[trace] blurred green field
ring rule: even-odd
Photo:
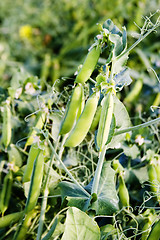
[[[19,68],[23,68],[28,72],[43,78],[52,84],[57,78],[64,77],[73,77],[74,72],[77,70],[78,65],[82,63],[89,47],[93,41],[93,37],[97,34],[98,30],[97,23],[102,24],[106,19],[110,19],[119,27],[126,26],[128,34],[128,45],[132,44],[138,36],[139,29],[134,22],[140,27],[144,26],[142,17],[155,12],[160,4],[159,0],[151,1],[147,0],[139,1],[133,0],[129,1],[123,0],[115,0],[111,1],[101,0],[83,0],[79,1],[69,0],[56,0],[52,1],[46,0],[42,1],[30,0],[23,2],[19,0],[12,1],[7,0],[0,3],[0,53],[1,57],[0,72],[0,80],[1,86],[8,87],[11,78],[15,70]],[[141,70],[145,71],[149,63],[153,65],[157,70],[159,61],[159,29],[158,33],[148,37],[138,48],[144,50],[143,55],[139,52],[134,52],[134,62],[131,57],[129,65],[137,71]],[[137,60],[135,61],[135,56]]]

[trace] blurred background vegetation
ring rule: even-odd
[[[73,83],[74,74],[78,67],[83,61],[87,53],[88,49],[94,41],[94,37],[99,31],[99,27],[96,23],[102,23],[109,18],[121,29],[124,25],[127,29],[128,37],[128,47],[139,37],[140,30],[136,25],[142,28],[144,21],[143,16],[148,16],[156,11],[160,5],[160,0],[111,0],[113,1],[105,0],[45,0],[41,1],[33,0],[26,0],[22,2],[21,0],[6,0],[0,2],[0,86],[6,89],[10,86],[11,79],[13,80],[15,73],[20,70],[23,74],[18,76],[23,79],[24,73],[31,74],[38,77],[41,81],[48,82],[51,86],[57,79],[64,77],[68,78],[70,83]],[[128,64],[131,70],[131,76],[133,81],[141,78],[143,83],[143,95],[140,101],[149,106],[155,101],[156,104],[160,102],[159,89],[159,84],[153,71],[146,71],[152,67],[159,76],[160,72],[160,29],[157,29],[157,32],[150,35],[135,49],[131,52]],[[125,98],[134,86],[133,83],[129,88],[125,88],[121,97]],[[127,104],[134,103],[138,95],[138,91],[134,99],[127,99]],[[152,96],[148,105],[148,95]],[[142,88],[141,86],[139,92],[141,92]]]

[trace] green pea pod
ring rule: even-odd
[[[141,78],[139,78],[134,85],[132,89],[124,100],[124,102],[128,103],[132,103],[135,102],[141,91],[143,86],[143,79]]]
[[[50,68],[52,63],[51,55],[47,53],[46,53],[44,58],[44,62],[41,69],[41,74],[40,79],[41,77],[41,88],[44,89],[45,85],[46,82],[50,72]]]
[[[96,109],[95,117],[94,115],[93,121],[90,128],[90,131],[94,132],[96,129],[98,125],[100,118],[102,107],[103,106],[98,106],[97,111]]]
[[[106,95],[105,95],[103,100],[102,101],[102,109],[99,122],[98,130],[96,138],[97,144],[98,147],[100,152],[106,143],[108,139],[109,135],[110,128],[112,120],[113,110],[114,103],[113,98],[112,92],[110,92]]]
[[[54,84],[56,80],[60,77],[60,72],[61,74],[60,69],[60,63],[58,59],[59,58],[54,58],[52,62],[52,84]]]
[[[19,151],[14,144],[11,143],[9,148],[8,149],[8,158],[10,163],[14,163],[16,166],[21,167],[23,162],[22,157]]]
[[[0,197],[0,210],[2,213],[2,217],[4,213],[8,208],[9,203],[11,195],[12,187],[13,179],[13,175],[12,171],[8,171],[10,172],[5,176],[4,181],[4,182],[2,190]]]
[[[26,165],[23,177],[23,183],[30,181],[31,179],[32,170],[33,170],[34,161],[36,158],[40,150],[38,147],[38,144],[37,143],[33,143],[31,146],[28,157],[27,161],[27,165]]]
[[[99,98],[99,94],[97,93],[93,93],[89,98],[87,101],[83,111],[78,120],[75,126],[72,130],[64,145],[68,147],[75,147],[77,146],[83,141],[89,130],[93,120],[97,107]]]
[[[75,122],[76,118],[79,108],[80,105],[82,100],[82,95],[83,89],[82,85],[78,84],[74,89],[68,106],[63,120],[61,124],[60,130],[60,134],[65,134],[69,132],[72,128]]]
[[[149,234],[149,233],[151,230],[151,226],[152,222],[149,216],[145,221],[145,223],[142,229],[142,233],[141,240],[147,240],[147,238]]]
[[[93,72],[96,65],[100,56],[101,51],[101,47],[100,46],[96,46],[92,48],[88,53],[82,67],[80,71],[76,77],[75,82],[78,83],[84,84],[90,77],[92,73]]]
[[[2,142],[4,145],[6,149],[10,143],[11,139],[11,134],[12,136],[11,132],[12,132],[11,128],[12,130],[11,125],[11,112],[10,107],[6,104],[5,103],[3,110],[3,117],[2,132]]]
[[[156,162],[155,168],[157,175],[157,179],[159,183],[160,181],[160,159],[158,159],[157,164]]]
[[[31,178],[30,186],[25,208],[24,212],[27,213],[31,211],[35,206],[37,202],[40,192],[42,181],[43,176],[44,158],[43,151],[42,153],[39,149],[39,152],[34,161],[34,163]]]
[[[121,173],[124,169],[122,165],[120,164],[119,160],[115,159],[114,159],[112,163],[112,165],[113,169],[117,172],[116,173],[120,174],[120,171]]]
[[[10,226],[10,225],[15,223],[19,221],[19,220],[23,215],[23,211],[19,212],[13,213],[7,215],[0,218],[0,229],[6,227]]]
[[[84,108],[85,104],[85,99],[83,86],[82,85],[82,89],[81,96],[79,106],[76,118],[76,122],[78,120]]]
[[[34,219],[36,217],[37,213],[37,211],[33,210],[28,213],[29,214],[24,215],[23,219],[21,219],[19,226],[13,238],[13,240],[19,240],[26,239],[26,235],[29,228],[31,224],[32,219]]]
[[[147,239],[148,240],[159,240],[160,238],[160,218],[154,225]]]
[[[118,187],[119,193],[120,202],[122,206],[123,207],[128,207],[130,206],[129,201],[129,195],[128,190],[124,181],[122,174],[120,174],[119,177],[119,189]]]
[[[34,141],[35,136],[37,135],[37,131],[35,130],[36,128],[38,129],[42,129],[45,122],[46,114],[45,112],[41,111],[40,112],[37,117],[37,120],[34,127],[35,129],[31,130],[31,133],[30,131],[29,136],[27,140],[25,145],[25,149],[28,147],[26,146],[30,146]]]
[[[151,191],[156,192],[157,192],[157,189],[158,185],[157,187],[158,182],[157,179],[157,175],[155,167],[155,164],[151,162],[148,164],[148,169],[147,167],[149,180]]]

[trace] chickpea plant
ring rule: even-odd
[[[122,226],[119,222],[119,217],[124,217],[129,216],[131,227],[137,224],[135,236],[142,235],[143,239],[159,239],[155,237],[160,236],[159,227],[159,214],[154,219],[154,214],[148,208],[148,213],[144,212],[142,215],[146,222],[133,215],[130,204],[130,196],[125,182],[124,173],[124,168],[117,159],[107,160],[106,157],[107,150],[112,149],[117,149],[121,143],[127,138],[126,135],[131,132],[160,122],[160,117],[154,119],[136,126],[132,126],[129,115],[125,106],[118,98],[118,93],[126,86],[130,85],[132,81],[129,70],[126,66],[130,51],[152,32],[156,30],[160,25],[159,17],[154,25],[151,21],[151,17],[145,17],[145,22],[138,39],[131,47],[127,48],[127,33],[125,27],[121,30],[109,19],[100,26],[100,33],[96,36],[93,44],[89,49],[87,56],[82,66],[78,71],[72,88],[72,92],[65,109],[62,112],[62,106],[57,102],[45,96],[44,95],[48,109],[41,107],[36,118],[35,125],[29,133],[27,139],[24,143],[24,148],[19,148],[23,154],[27,155],[26,165],[22,171],[21,178],[26,199],[23,203],[23,210],[3,216],[8,208],[13,180],[13,176],[19,173],[12,169],[6,174],[1,192],[0,209],[2,216],[0,219],[0,229],[9,226],[13,223],[19,222],[14,231],[14,240],[23,239],[27,238],[27,232],[29,227],[34,220],[38,219],[38,223],[36,228],[37,232],[35,240],[43,240],[52,239],[57,227],[61,233],[54,238],[63,240],[86,239],[112,239],[128,239]],[[76,148],[79,155],[85,154],[86,149],[91,142],[96,160],[90,164],[92,169],[91,175],[84,184],[80,183],[75,173],[67,167],[67,164],[63,158],[64,154],[70,156]],[[4,104],[3,110],[2,143],[3,151],[8,152],[16,148],[11,142],[12,142],[10,101]],[[51,208],[48,204],[51,193],[51,188],[55,183],[53,197],[61,197],[61,210],[57,211],[49,225],[45,222],[45,218]],[[150,165],[147,169],[152,191],[158,193],[153,182],[158,179],[158,163],[149,159]],[[65,227],[60,228],[61,224],[59,218],[63,219],[64,212],[66,212]],[[107,217],[113,220],[109,223],[101,224],[98,220],[100,217],[104,222]],[[19,167],[20,170],[22,164],[20,159]],[[89,96],[85,91],[89,88]],[[17,160],[12,161],[13,167]],[[138,232],[139,224],[142,231]],[[39,203],[42,196],[41,208]],[[54,169],[53,166],[58,169],[57,173]],[[84,153],[79,153],[82,148]],[[103,59],[103,65],[99,62]],[[10,192],[6,192],[8,187]],[[156,200],[159,201],[158,195]]]

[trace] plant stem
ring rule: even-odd
[[[39,222],[38,231],[36,240],[40,240],[41,239],[42,231],[43,233],[43,228],[45,217],[45,211],[47,206],[48,194],[49,193],[48,189],[48,185],[50,173],[50,170],[52,166],[54,159],[54,154],[52,154],[50,163],[49,164],[48,170],[46,176],[44,184],[44,193],[43,197],[41,210]],[[57,149],[59,141],[59,138],[58,141],[57,140],[55,148]]]
[[[72,175],[63,162],[59,157],[55,150],[55,149],[50,141],[44,132],[42,130],[43,135],[45,136],[48,143],[52,150],[52,151],[56,158],[60,163],[65,171],[69,176],[74,183],[85,193],[85,196],[86,194],[89,198],[90,196],[90,195],[77,181]]]
[[[123,52],[118,56],[116,58],[117,61],[119,59],[128,53],[134,48],[145,38],[153,31],[158,27],[160,26],[160,23],[156,25],[150,29],[143,35],[141,34],[138,40],[130,47]]]
[[[105,145],[99,155],[99,158],[97,166],[95,173],[95,175],[93,181],[92,189],[91,194],[96,193],[97,195],[98,189],[100,178],[101,173],[104,160],[106,151],[107,149],[107,145]]]
[[[43,226],[45,218],[45,212],[47,205],[47,198],[49,191],[48,192],[48,187],[46,187],[44,191],[44,197],[42,201],[41,211],[40,216],[38,230],[37,236],[36,240],[40,240],[41,238],[41,237],[43,230]]]
[[[143,128],[159,122],[160,121],[160,117],[157,118],[153,120],[151,120],[145,123],[131,127],[124,129],[123,129],[119,131],[115,132],[114,136],[115,134],[115,136],[118,135],[128,132],[140,129],[141,128]]]

